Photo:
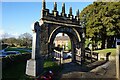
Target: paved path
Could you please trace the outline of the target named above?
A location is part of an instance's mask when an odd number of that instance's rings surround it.
[[[112,58],[109,62],[105,63],[105,64],[98,67],[89,71],[86,70],[87,68],[79,66],[79,65],[72,63],[68,63],[63,65],[63,69],[64,68],[60,74],[60,76],[61,80],[64,80],[66,78],[115,78],[116,77],[115,73],[116,75],[116,70],[115,72],[116,68],[115,59]]]

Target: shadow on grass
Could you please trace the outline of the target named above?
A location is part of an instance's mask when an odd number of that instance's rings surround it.
[[[93,63],[93,66],[91,65],[88,66],[84,65],[81,66],[77,64],[71,62],[71,63],[64,64],[61,66],[57,66],[59,65],[51,60],[45,60],[44,63],[44,72],[51,71],[54,73],[55,78],[53,79],[58,80],[59,80],[62,75],[62,74],[69,73],[75,71],[79,72],[80,71],[87,72],[96,67],[104,63],[102,62],[94,63],[98,65],[94,65]],[[4,69],[3,68],[2,75],[2,80],[12,80],[10,79],[15,80],[34,80],[31,76],[31,78],[25,75],[26,65],[26,61],[23,61],[15,63],[10,66],[8,64],[8,67]]]
[[[2,71],[2,80],[12,80],[10,79],[15,80],[34,80],[34,78],[32,77],[30,77],[25,74],[26,66],[26,61],[18,63],[11,64],[13,65],[7,67],[7,68]],[[60,66],[56,65],[58,64],[50,60],[45,60],[44,63],[44,72],[51,71],[49,70],[53,71],[53,72],[55,75],[56,77],[56,75],[60,70]]]

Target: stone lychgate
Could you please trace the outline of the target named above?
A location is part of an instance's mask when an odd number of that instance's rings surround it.
[[[52,51],[53,46],[53,42],[55,38],[58,33],[66,33],[70,38],[72,46],[72,61],[81,64],[84,60],[84,54],[85,47],[84,46],[85,40],[85,30],[80,24],[79,14],[79,10],[76,11],[76,16],[74,17],[72,13],[72,7],[70,7],[68,16],[65,12],[65,5],[63,2],[62,7],[62,11],[59,15],[59,12],[57,10],[57,5],[56,1],[54,4],[54,8],[50,14],[49,9],[46,8],[46,4],[45,0],[43,0],[42,3],[41,19],[33,24],[33,34],[32,51],[32,55],[31,59],[27,61],[26,72],[27,75],[34,76],[38,76],[43,70],[43,56],[47,54],[48,55],[50,55]],[[80,51],[80,53],[80,55],[76,53],[79,53],[79,52],[76,51]],[[81,57],[78,57],[79,56]]]

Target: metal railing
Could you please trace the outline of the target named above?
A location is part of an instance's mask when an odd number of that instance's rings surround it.
[[[56,60],[60,60],[59,61],[60,66],[63,62],[63,50],[59,51],[58,51],[54,49],[53,52],[54,50],[53,54],[54,53],[53,55]]]

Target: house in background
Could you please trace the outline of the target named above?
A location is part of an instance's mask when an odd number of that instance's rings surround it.
[[[57,36],[54,41],[55,46],[56,48],[59,44],[60,46],[60,47],[64,48],[66,50],[70,49],[68,48],[70,43],[70,38],[67,36]]]

